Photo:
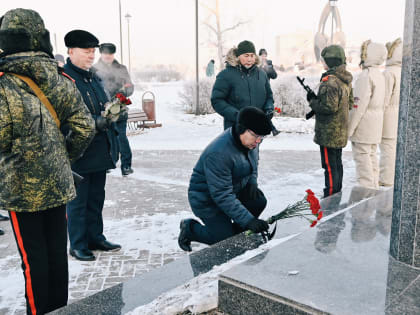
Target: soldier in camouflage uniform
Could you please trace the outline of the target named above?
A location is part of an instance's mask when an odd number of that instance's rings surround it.
[[[321,54],[326,72],[322,74],[320,86],[318,92],[318,96],[308,94],[308,100],[312,109],[315,113],[316,117],[314,142],[320,146],[322,167],[325,169],[325,180],[324,197],[328,196],[341,191],[343,178],[342,149],[347,144],[349,111],[353,107],[352,76],[346,69],[346,59],[343,47],[336,45],[325,47]]]
[[[6,13],[0,20],[0,179],[0,208],[8,210],[17,244],[22,260],[28,314],[44,314],[67,304],[68,282],[66,204],[76,196],[70,164],[81,156],[93,137],[95,129],[94,123],[74,83],[58,71],[57,63],[53,58],[49,35],[39,14],[33,10],[15,9]],[[24,81],[13,74],[23,75],[33,80],[50,102],[55,110],[60,121],[71,133],[65,138],[47,108]]]

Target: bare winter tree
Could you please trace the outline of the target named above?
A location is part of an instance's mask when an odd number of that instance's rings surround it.
[[[210,42],[216,47],[218,51],[219,67],[220,70],[224,69],[224,64],[223,59],[224,53],[224,46],[223,48],[224,41],[223,37],[225,33],[234,30],[244,24],[248,23],[250,21],[240,21],[232,26],[222,29],[221,24],[220,14],[219,7],[219,0],[214,0],[214,9],[208,6],[201,1],[200,4],[208,10],[210,14],[208,18],[202,23],[207,26],[210,31],[216,36],[216,40]],[[216,23],[210,23],[210,21],[213,17]]]

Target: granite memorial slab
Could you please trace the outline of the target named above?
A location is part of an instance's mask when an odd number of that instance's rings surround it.
[[[183,284],[193,278],[212,269],[215,265],[220,265],[244,253],[248,250],[258,248],[263,242],[261,236],[257,235],[247,236],[241,234],[181,258],[160,268],[141,275],[130,280],[102,291],[58,310],[53,314],[124,314],[138,307],[149,303],[163,293]],[[326,216],[340,211],[367,198],[375,196],[378,192],[373,190],[360,190],[356,188],[352,191],[348,190],[325,199],[321,200],[321,206]],[[281,238],[299,232],[307,230],[308,226],[306,221],[297,219],[290,219],[279,222],[274,238]],[[330,220],[337,220],[336,216]]]
[[[378,192],[375,196],[352,207],[329,220],[289,241],[282,244],[231,269],[220,276],[219,285],[219,308],[230,315],[243,314],[384,314],[397,309],[405,310],[401,314],[420,314],[419,299],[420,294],[418,282],[420,269],[408,268],[403,264],[397,264],[391,260],[388,253],[392,205],[392,190]],[[350,200],[364,194],[364,190],[356,187],[350,195]]]

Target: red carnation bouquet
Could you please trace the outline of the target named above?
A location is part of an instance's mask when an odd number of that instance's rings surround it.
[[[104,117],[114,122],[118,120],[119,116],[125,111],[127,111],[126,106],[132,104],[131,100],[121,93],[117,93],[109,103],[108,101],[105,105],[105,110],[103,114]]]
[[[323,212],[319,210],[321,210],[320,202],[311,189],[306,189],[306,196],[301,200],[291,205],[288,205],[284,210],[273,216],[267,219],[267,223],[272,224],[278,221],[278,220],[295,217],[299,217],[308,220],[310,227],[314,227],[319,221],[323,216]],[[276,227],[271,234],[264,235],[262,236],[271,239],[274,235]],[[251,230],[246,232],[247,235],[252,234]]]
[[[274,111],[278,113],[279,114],[281,114],[282,111],[280,107],[274,107]]]

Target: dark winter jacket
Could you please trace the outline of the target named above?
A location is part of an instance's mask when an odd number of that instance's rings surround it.
[[[227,67],[217,75],[215,83],[212,90],[211,101],[212,105],[216,112],[224,117],[224,130],[230,127],[235,123],[237,115],[240,109],[249,106],[260,108],[266,113],[273,111],[274,107],[274,103],[273,96],[269,81],[265,72],[256,65],[249,69],[246,69],[240,65],[238,58],[235,55],[233,49],[228,53],[227,60]],[[257,63],[258,65],[258,56]]]
[[[76,197],[71,170],[70,162],[80,157],[89,144],[95,133],[94,122],[75,84],[68,78],[58,72],[57,63],[47,54],[43,52],[33,52],[29,51],[8,55],[0,60],[0,134],[0,209],[12,211],[21,211],[34,212],[64,205]],[[18,74],[31,78],[46,96],[55,110],[62,126],[66,126],[72,132],[66,140],[47,108],[39,99],[25,82],[10,73]]]
[[[110,97],[112,97],[119,92],[124,94],[127,98],[132,95],[134,91],[134,86],[132,82],[129,74],[126,67],[115,60],[109,65],[105,63],[100,59],[93,67],[92,71],[102,80],[105,90],[108,92]],[[124,87],[127,83],[130,86]]]
[[[132,82],[129,74],[126,67],[115,60],[109,65],[103,62],[101,58],[94,66],[92,70],[102,81],[104,87],[110,99],[118,93],[123,93],[127,97],[131,96],[134,91],[134,86]],[[127,120],[128,118],[128,113],[126,112],[120,116],[118,121]]]
[[[252,214],[244,207],[237,197],[238,193],[249,183],[257,183],[258,154],[257,149],[251,150],[246,149],[234,138],[232,128],[228,128],[219,136],[208,145],[201,155],[196,165],[193,170],[188,191],[188,197],[190,205],[195,215],[202,218],[209,218],[223,212],[244,228],[253,218]]]
[[[271,60],[267,60],[267,64],[263,66],[261,66],[261,70],[262,68],[266,73],[269,80],[272,79],[276,79],[277,77],[277,73],[274,68]]]
[[[82,174],[91,173],[105,170],[115,168],[115,164],[117,160],[118,153],[117,134],[114,122],[105,132],[101,131],[97,131],[96,135],[83,156],[72,165],[72,169],[76,172]],[[69,57],[64,67],[65,73],[75,80],[76,85],[80,92],[91,114],[94,119],[98,116],[105,110],[104,105],[108,100],[107,96],[98,77],[90,71],[86,71],[72,64]]]
[[[351,73],[345,70],[345,65],[332,68],[323,74],[321,80],[321,84],[318,91],[318,98],[311,101],[310,106],[315,111],[315,133],[314,142],[322,146],[333,148],[342,148],[346,146],[348,138],[349,112],[353,105],[352,77]]]

